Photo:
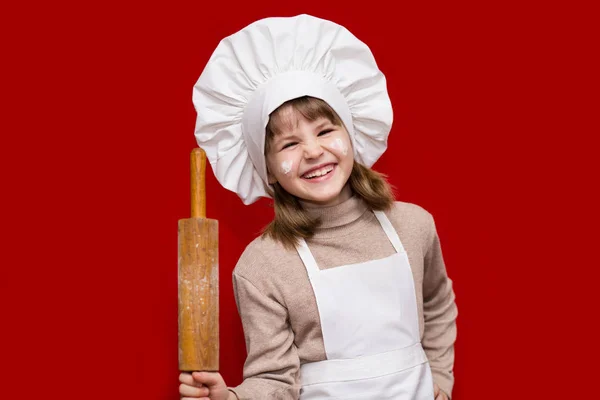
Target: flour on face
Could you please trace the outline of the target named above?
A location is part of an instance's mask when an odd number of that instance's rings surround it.
[[[293,161],[291,160],[286,160],[281,163],[281,171],[286,175],[290,173],[292,169]]]
[[[332,142],[331,147],[333,149],[335,149],[341,151],[344,156],[347,155],[348,151],[348,148],[342,140],[343,139],[337,138]]]

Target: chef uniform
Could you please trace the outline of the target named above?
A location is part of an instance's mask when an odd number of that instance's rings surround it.
[[[304,96],[311,96],[326,101],[341,118],[351,138],[355,160],[368,167],[372,166],[386,149],[393,116],[385,79],[368,47],[345,28],[333,22],[303,14],[293,17],[264,18],[221,40],[194,87],[193,100],[197,113],[195,135],[199,146],[204,149],[217,179],[224,187],[236,193],[246,205],[262,197],[270,197],[265,158],[265,129],[271,113],[286,101]],[[318,305],[327,360],[303,364],[300,371],[301,399],[403,399],[408,400],[433,399],[433,383],[428,362],[420,342],[417,304],[413,278],[407,254],[396,232],[383,212],[374,212],[396,253],[384,259],[320,270],[305,241],[301,240],[297,250],[306,268]]]

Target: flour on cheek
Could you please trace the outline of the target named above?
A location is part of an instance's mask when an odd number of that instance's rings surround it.
[[[330,146],[332,149],[340,151],[344,156],[347,155],[348,151],[348,148],[344,142],[340,138],[336,138],[331,144]]]
[[[281,172],[287,175],[291,172],[293,164],[293,161],[291,160],[286,160],[281,163]]]

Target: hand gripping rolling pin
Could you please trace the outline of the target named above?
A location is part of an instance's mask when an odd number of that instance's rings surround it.
[[[206,198],[205,187],[206,153],[200,148],[195,148],[192,152],[190,158],[191,208],[191,218],[178,220],[178,321],[179,371],[219,371],[219,311],[218,236],[218,220],[206,219]]]

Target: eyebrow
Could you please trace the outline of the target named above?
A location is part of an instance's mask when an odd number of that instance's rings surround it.
[[[323,119],[324,120],[315,127],[318,130],[323,128],[324,126],[328,125],[332,125],[332,122],[328,119],[324,117],[322,117]]]

